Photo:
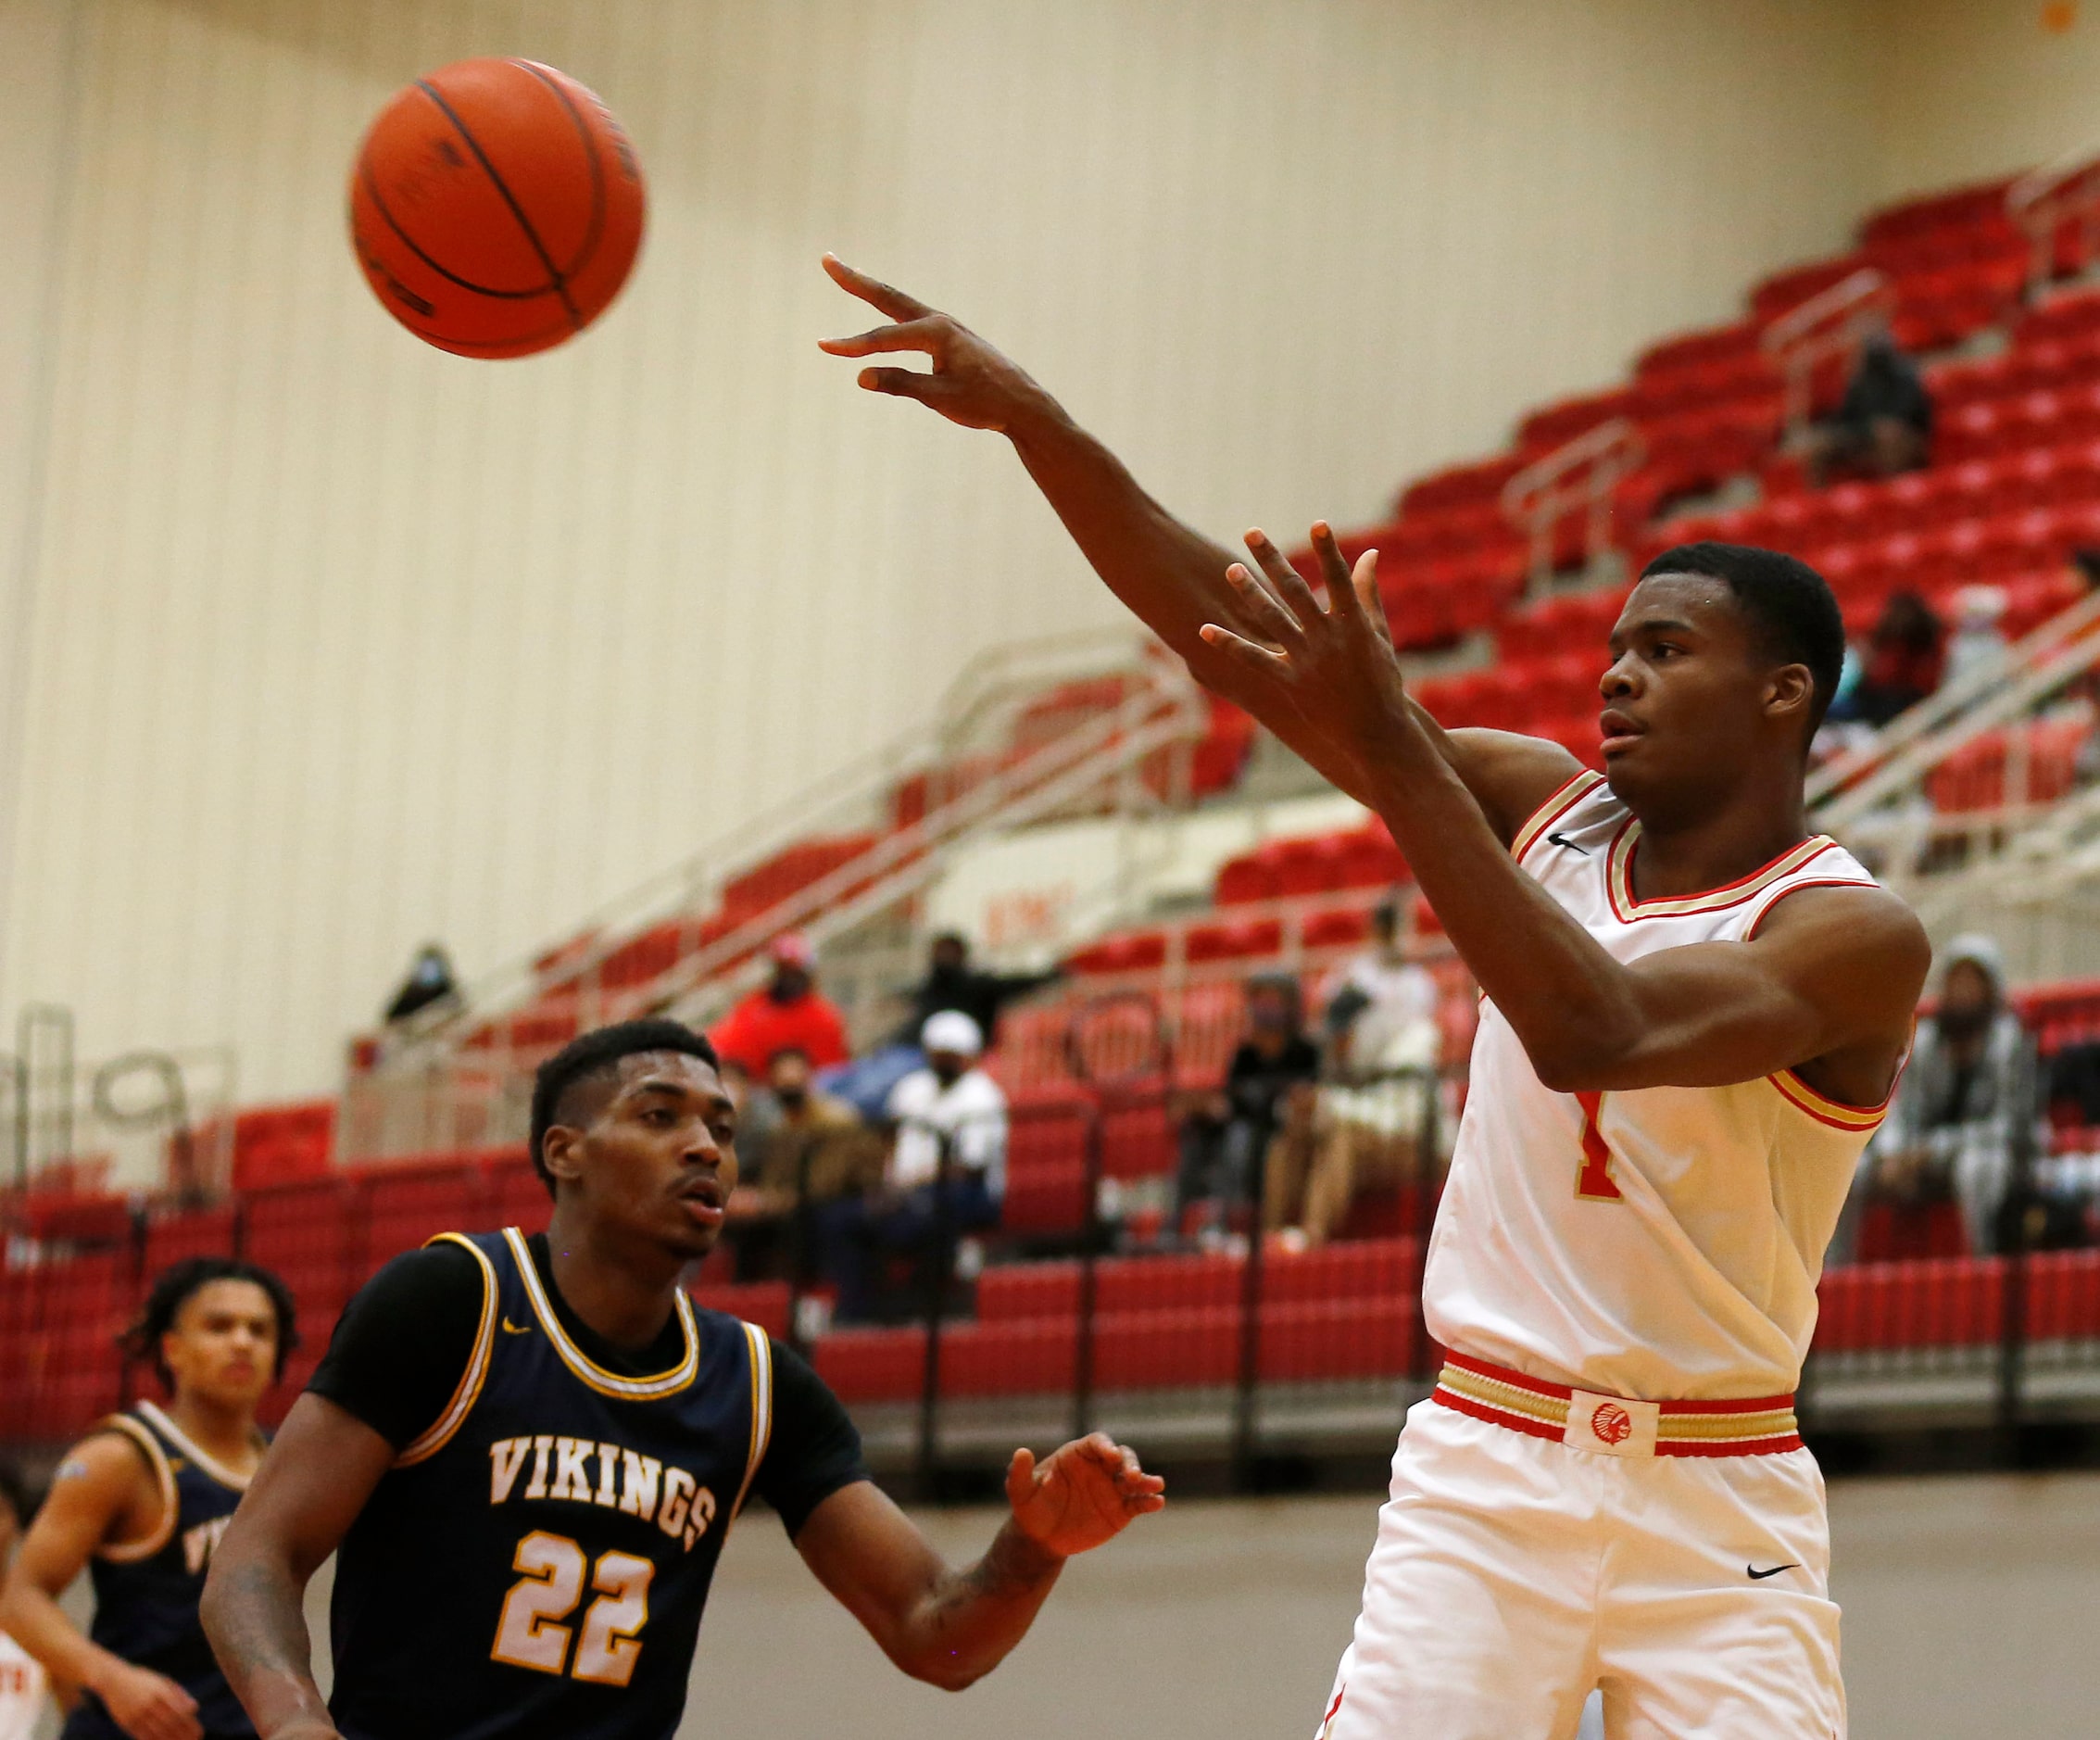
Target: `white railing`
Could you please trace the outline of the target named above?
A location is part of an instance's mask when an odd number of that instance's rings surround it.
[[[2002,659],[1942,689],[1890,724],[1867,748],[1817,769],[1808,786],[1814,826],[1841,838],[1936,924],[2010,880],[2033,882],[2044,864],[2069,865],[2073,881],[2087,874],[2069,856],[2089,838],[2088,812],[2100,816],[2099,803],[2081,769],[2043,771],[2034,755],[2038,736],[2060,721],[2075,736],[2089,735],[2095,712],[2088,690],[2100,666],[2100,593],[2083,599],[2008,649]],[[1931,802],[1930,780],[1988,734],[1998,734],[2003,755],[1978,772],[1982,788],[1943,812]]]
[[[1640,468],[1646,456],[1645,441],[1637,424],[1628,418],[1613,418],[1585,432],[1514,475],[1505,486],[1501,498],[1504,514],[1528,536],[1530,585],[1541,587],[1553,573],[1557,529],[1564,518],[1579,509],[1584,514],[1584,561],[1611,547],[1612,515],[1616,486]]]
[[[935,724],[886,745],[590,915],[572,947],[518,960],[472,985],[464,1008],[388,1040],[385,1052],[346,1088],[341,1148],[358,1155],[469,1146],[510,1133],[526,1073],[550,1045],[512,1042],[512,1019],[530,1011],[572,1013],[579,1028],[651,1012],[704,1022],[763,972],[762,950],[781,934],[797,929],[820,947],[905,902],[940,876],[958,851],[987,835],[1079,812],[1128,815],[1185,803],[1190,753],[1208,727],[1209,704],[1178,662],[1124,633],[1074,636],[987,655],[949,689]],[[724,885],[796,842],[847,831],[852,826],[874,836],[865,851],[724,930],[710,924]],[[1119,679],[1122,698],[1029,748],[1005,749],[1014,719],[1058,681],[1080,676]],[[629,941],[676,926],[678,945],[662,969],[629,983],[607,984],[606,963]],[[899,828],[882,825],[900,779],[925,775],[930,794],[924,815]],[[944,771],[975,757],[968,777],[944,782]]]
[[[2038,296],[2056,274],[2058,239],[2067,224],[2076,223],[2079,264],[2089,265],[2100,255],[2100,147],[2087,145],[2018,179],[2006,194],[2006,211],[2010,221],[2025,233],[2030,243],[2029,299]]]
[[[1868,335],[1885,326],[1894,309],[1893,287],[1881,271],[1870,267],[1859,270],[1775,320],[1762,334],[1761,344],[1783,376],[1784,437],[1792,441],[1806,425],[1812,413],[1814,382],[1817,370],[1833,359],[1844,358],[1848,365]]]

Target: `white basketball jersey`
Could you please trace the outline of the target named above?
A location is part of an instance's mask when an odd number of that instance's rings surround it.
[[[1510,1023],[1486,1002],[1475,1043],[1469,1092],[1423,1286],[1427,1328],[1443,1346],[1584,1390],[1654,1399],[1741,1399],[1792,1392],[1816,1323],[1816,1283],[1862,1149],[1887,1110],[1833,1103],[1788,1071],[1731,1086],[1561,1094],[1542,1086]],[[1636,902],[1630,876],[1641,827],[1599,775],[1586,772],[1546,802],[1512,844],[1517,862],[1619,962],[1700,941],[1749,939],[1777,902],[1804,888],[1874,881],[1858,862],[1825,836],[1808,838],[1746,878],[1701,895]]]
[[[39,1721],[49,1703],[44,1669],[10,1636],[0,1632],[0,1740],[33,1740]]]

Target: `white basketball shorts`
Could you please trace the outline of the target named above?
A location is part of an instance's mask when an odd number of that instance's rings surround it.
[[[1326,1740],[1573,1740],[1588,1693],[1601,1688],[1608,1740],[1843,1740],[1846,1719],[1839,1663],[1839,1610],[1828,1595],[1828,1532],[1823,1481],[1810,1453],[1647,1455],[1585,1450],[1425,1401],[1410,1411],[1393,1462],[1391,1485],[1366,1571],[1362,1609],[1317,1732]]]

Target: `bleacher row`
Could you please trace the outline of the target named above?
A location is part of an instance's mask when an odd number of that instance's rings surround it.
[[[1484,633],[1495,662],[1421,686],[1423,699],[1448,725],[1492,724],[1547,736],[1595,763],[1597,652],[1620,599],[1591,596],[1525,602],[1530,544],[1503,510],[1503,491],[1519,471],[1613,418],[1639,427],[1647,459],[1616,490],[1613,537],[1636,559],[1698,535],[1770,543],[1821,563],[1856,631],[1866,628],[1897,586],[1914,586],[1943,606],[1955,586],[1985,580],[2006,586],[2011,633],[2038,623],[2077,596],[2063,562],[2073,548],[2100,544],[2100,296],[2067,296],[2021,314],[2031,248],[2006,214],[2003,182],[1909,201],[1867,217],[1853,251],[1774,273],[1751,290],[1741,321],[1663,340],[1639,357],[1625,385],[1541,407],[1522,420],[1508,451],[1418,479],[1398,495],[1391,522],[1343,536],[1344,553],[1381,548],[1381,588],[1401,646],[1431,649]],[[1888,277],[1896,340],[1914,352],[1935,352],[2009,323],[2015,341],[2005,358],[1942,364],[1930,375],[1943,411],[1932,469],[1889,483],[1807,492],[1797,462],[1779,452],[1787,385],[1765,339],[1773,324],[1867,266]],[[533,1001],[478,1028],[468,1044],[529,1061],[574,1037],[590,994],[633,992],[869,851],[884,834],[864,833],[803,840],[731,881],[716,911],[688,914],[622,938],[574,937],[542,959]],[[1059,736],[1124,703],[1123,678],[1059,684],[1023,708],[1003,748],[911,775],[891,793],[889,828],[905,827]],[[1213,700],[1209,731],[1194,751],[1190,781],[1197,797],[1229,789],[1248,759],[1253,724],[1226,702]],[[1763,481],[1765,504],[1740,513],[1666,521],[1672,506],[1746,473]],[[2069,220],[2057,235],[2054,270],[2067,276],[2090,267],[2087,234]],[[1834,357],[1811,380],[1813,405],[1827,410],[1843,392],[1844,359]],[[1557,564],[1579,558],[1585,527],[1576,510],[1550,533]],[[1161,754],[1143,775],[1163,792],[1172,758]],[[1225,945],[1234,959],[1264,952],[1243,938]]]
[[[379,1265],[445,1229],[546,1224],[549,1199],[521,1152],[503,1149],[317,1177],[244,1192],[229,1204],[198,1211],[131,1208],[121,1243],[0,1272],[0,1439],[52,1441],[81,1430],[145,1375],[123,1370],[115,1343],[146,1279],[185,1255],[237,1252],[283,1274],[300,1300],[303,1345],[292,1360],[279,1408],[310,1372],[348,1295]],[[1416,1198],[1406,1192],[1361,1204],[1343,1242],[1312,1253],[1270,1252],[1264,1265],[1256,1357],[1263,1381],[1305,1383],[1404,1375],[1429,1356],[1415,1321]],[[1015,1094],[1005,1249],[1076,1231],[1085,1221],[1088,1143],[1098,1141],[1102,1176],[1124,1181],[1163,1176],[1175,1162],[1168,1080],[1131,1075],[1094,1088],[1071,1078]],[[1094,1381],[1105,1393],[1229,1383],[1239,1360],[1243,1258],[1223,1254],[1105,1258],[1098,1267]],[[1857,1264],[1826,1272],[1817,1349],[1848,1355],[1958,1350],[1991,1344],[2005,1330],[2006,1264],[1998,1257],[1951,1256]],[[975,1317],[943,1330],[942,1393],[955,1397],[1056,1393],[1073,1382],[1078,1266],[1054,1259],[993,1263],[976,1281]],[[845,1328],[822,1337],[813,1353],[820,1371],[852,1403],[908,1401],[923,1383],[924,1328]],[[2028,1259],[2024,1323],[2031,1341],[2090,1343],[2100,1337],[2100,1250],[2044,1253]],[[2100,981],[2030,989],[2016,999],[2045,1057],[2100,1042]],[[786,1282],[728,1285],[712,1260],[695,1280],[696,1296],[786,1335],[792,1297]],[[1222,1058],[1215,1042],[1182,1053],[1176,1080],[1214,1079]],[[2067,1147],[2092,1145],[2081,1107],[2054,1107]],[[1154,1028],[1115,1021],[1099,1042],[1131,1047],[1155,1045]],[[110,1216],[74,1212],[66,1226],[108,1226]]]

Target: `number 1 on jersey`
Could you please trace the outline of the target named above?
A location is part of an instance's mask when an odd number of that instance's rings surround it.
[[[1575,1095],[1584,1114],[1580,1135],[1582,1164],[1577,1179],[1577,1195],[1584,1200],[1621,1202],[1624,1196],[1611,1174],[1612,1154],[1599,1128],[1603,1091],[1578,1092]]]

